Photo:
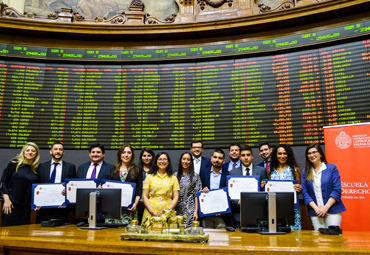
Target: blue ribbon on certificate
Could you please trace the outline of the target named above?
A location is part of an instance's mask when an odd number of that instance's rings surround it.
[[[42,184],[38,183],[40,184],[32,184],[32,194],[31,209],[35,209],[39,207],[41,207],[44,209],[53,208],[57,208],[61,206],[66,206],[65,199],[65,198],[62,194],[62,192],[65,187],[65,183],[46,183]]]
[[[240,200],[240,193],[243,192],[258,192],[260,189],[260,176],[246,176],[232,175],[228,175],[227,178],[227,183],[228,193],[230,200],[234,201],[235,200]]]
[[[131,209],[135,199],[136,183],[127,182],[115,181],[103,179],[101,182],[102,188],[120,188],[121,190],[121,205],[123,209]]]
[[[269,192],[294,192],[295,194],[295,200],[294,198],[295,204],[295,209],[299,209],[299,196],[297,192],[295,191],[293,186],[294,184],[298,184],[298,181],[296,180],[263,180],[266,181],[266,185],[264,187],[264,191]],[[289,185],[291,186],[286,186]]]
[[[76,204],[77,188],[96,188],[98,185],[99,180],[97,179],[66,179],[65,181],[66,193],[66,197],[65,197],[67,205],[68,204]]]
[[[219,214],[224,214],[231,213],[230,203],[227,191],[227,187],[220,189],[212,190],[207,193],[199,192],[197,192],[198,205],[199,217],[204,217],[211,216]]]

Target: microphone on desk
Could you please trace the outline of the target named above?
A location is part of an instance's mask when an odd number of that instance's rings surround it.
[[[60,219],[51,219],[47,221],[42,221],[41,224],[42,227],[53,227],[65,225]]]
[[[235,232],[235,228],[231,226],[227,226],[226,229],[226,231]]]
[[[341,235],[342,233],[342,228],[341,230],[340,226],[332,225],[330,226],[327,227],[329,228],[319,228],[320,233],[324,234],[333,235]]]

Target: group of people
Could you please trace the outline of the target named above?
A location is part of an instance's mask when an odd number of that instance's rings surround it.
[[[192,141],[189,152],[182,153],[175,172],[168,152],[161,152],[156,155],[151,148],[143,148],[139,157],[139,165],[135,164],[135,151],[129,144],[125,144],[118,150],[116,164],[112,165],[104,161],[105,153],[104,146],[98,143],[91,145],[89,151],[90,162],[80,165],[77,170],[75,166],[63,160],[64,150],[63,144],[59,142],[54,143],[50,150],[51,160],[41,164],[39,163],[40,155],[39,148],[35,143],[29,142],[23,147],[21,153],[11,160],[5,169],[1,178],[0,191],[4,200],[2,211],[2,226],[21,225],[30,223],[32,183],[59,183],[71,178],[98,179],[99,183],[103,179],[107,179],[125,182],[136,183],[135,199],[131,208],[123,211],[120,219],[106,219],[106,223],[116,223],[129,224],[134,218],[142,222],[150,216],[160,216],[164,209],[176,210],[177,214],[188,216],[185,225],[189,228],[194,220],[201,220],[202,227],[211,228],[224,228],[228,226],[240,229],[240,201],[231,201],[232,214],[227,214],[204,217],[199,219],[198,211],[197,192],[207,192],[227,186],[227,175],[260,176],[260,189],[263,190],[267,179],[274,180],[297,180],[293,187],[298,193],[302,193],[307,210],[315,229],[332,225],[341,225],[341,213],[346,210],[341,200],[341,184],[338,169],[334,164],[327,163],[324,152],[319,144],[312,144],[307,146],[305,154],[305,170],[301,172],[298,166],[292,149],[289,145],[281,144],[273,148],[267,142],[259,144],[259,153],[263,160],[260,164],[254,166],[252,147],[245,145],[233,144],[229,145],[229,153],[230,161],[225,163],[225,152],[219,148],[214,150],[210,159],[202,156],[204,150],[202,141]],[[45,209],[41,208],[37,212],[37,222],[54,218],[67,222],[68,208]],[[295,209],[295,225],[290,227],[294,230],[301,230],[300,210]]]

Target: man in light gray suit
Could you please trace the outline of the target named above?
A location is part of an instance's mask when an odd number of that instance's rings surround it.
[[[246,175],[253,176],[260,176],[260,189],[262,189],[261,184],[262,180],[266,179],[268,178],[266,172],[265,168],[255,165],[252,164],[253,155],[251,146],[241,146],[240,149],[240,159],[242,163],[241,166],[229,172],[229,175],[248,176]],[[240,200],[238,201],[231,201],[232,208],[232,212],[234,223],[235,228],[240,229]]]

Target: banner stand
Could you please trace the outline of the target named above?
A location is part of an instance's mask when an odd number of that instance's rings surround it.
[[[362,123],[357,124],[334,126],[328,126],[324,127],[324,136],[326,156],[328,163],[332,163],[337,165],[340,174],[342,187],[342,200],[347,210],[342,213],[342,229],[348,231],[369,231],[370,227],[370,222],[368,218],[370,207],[370,123]]]

